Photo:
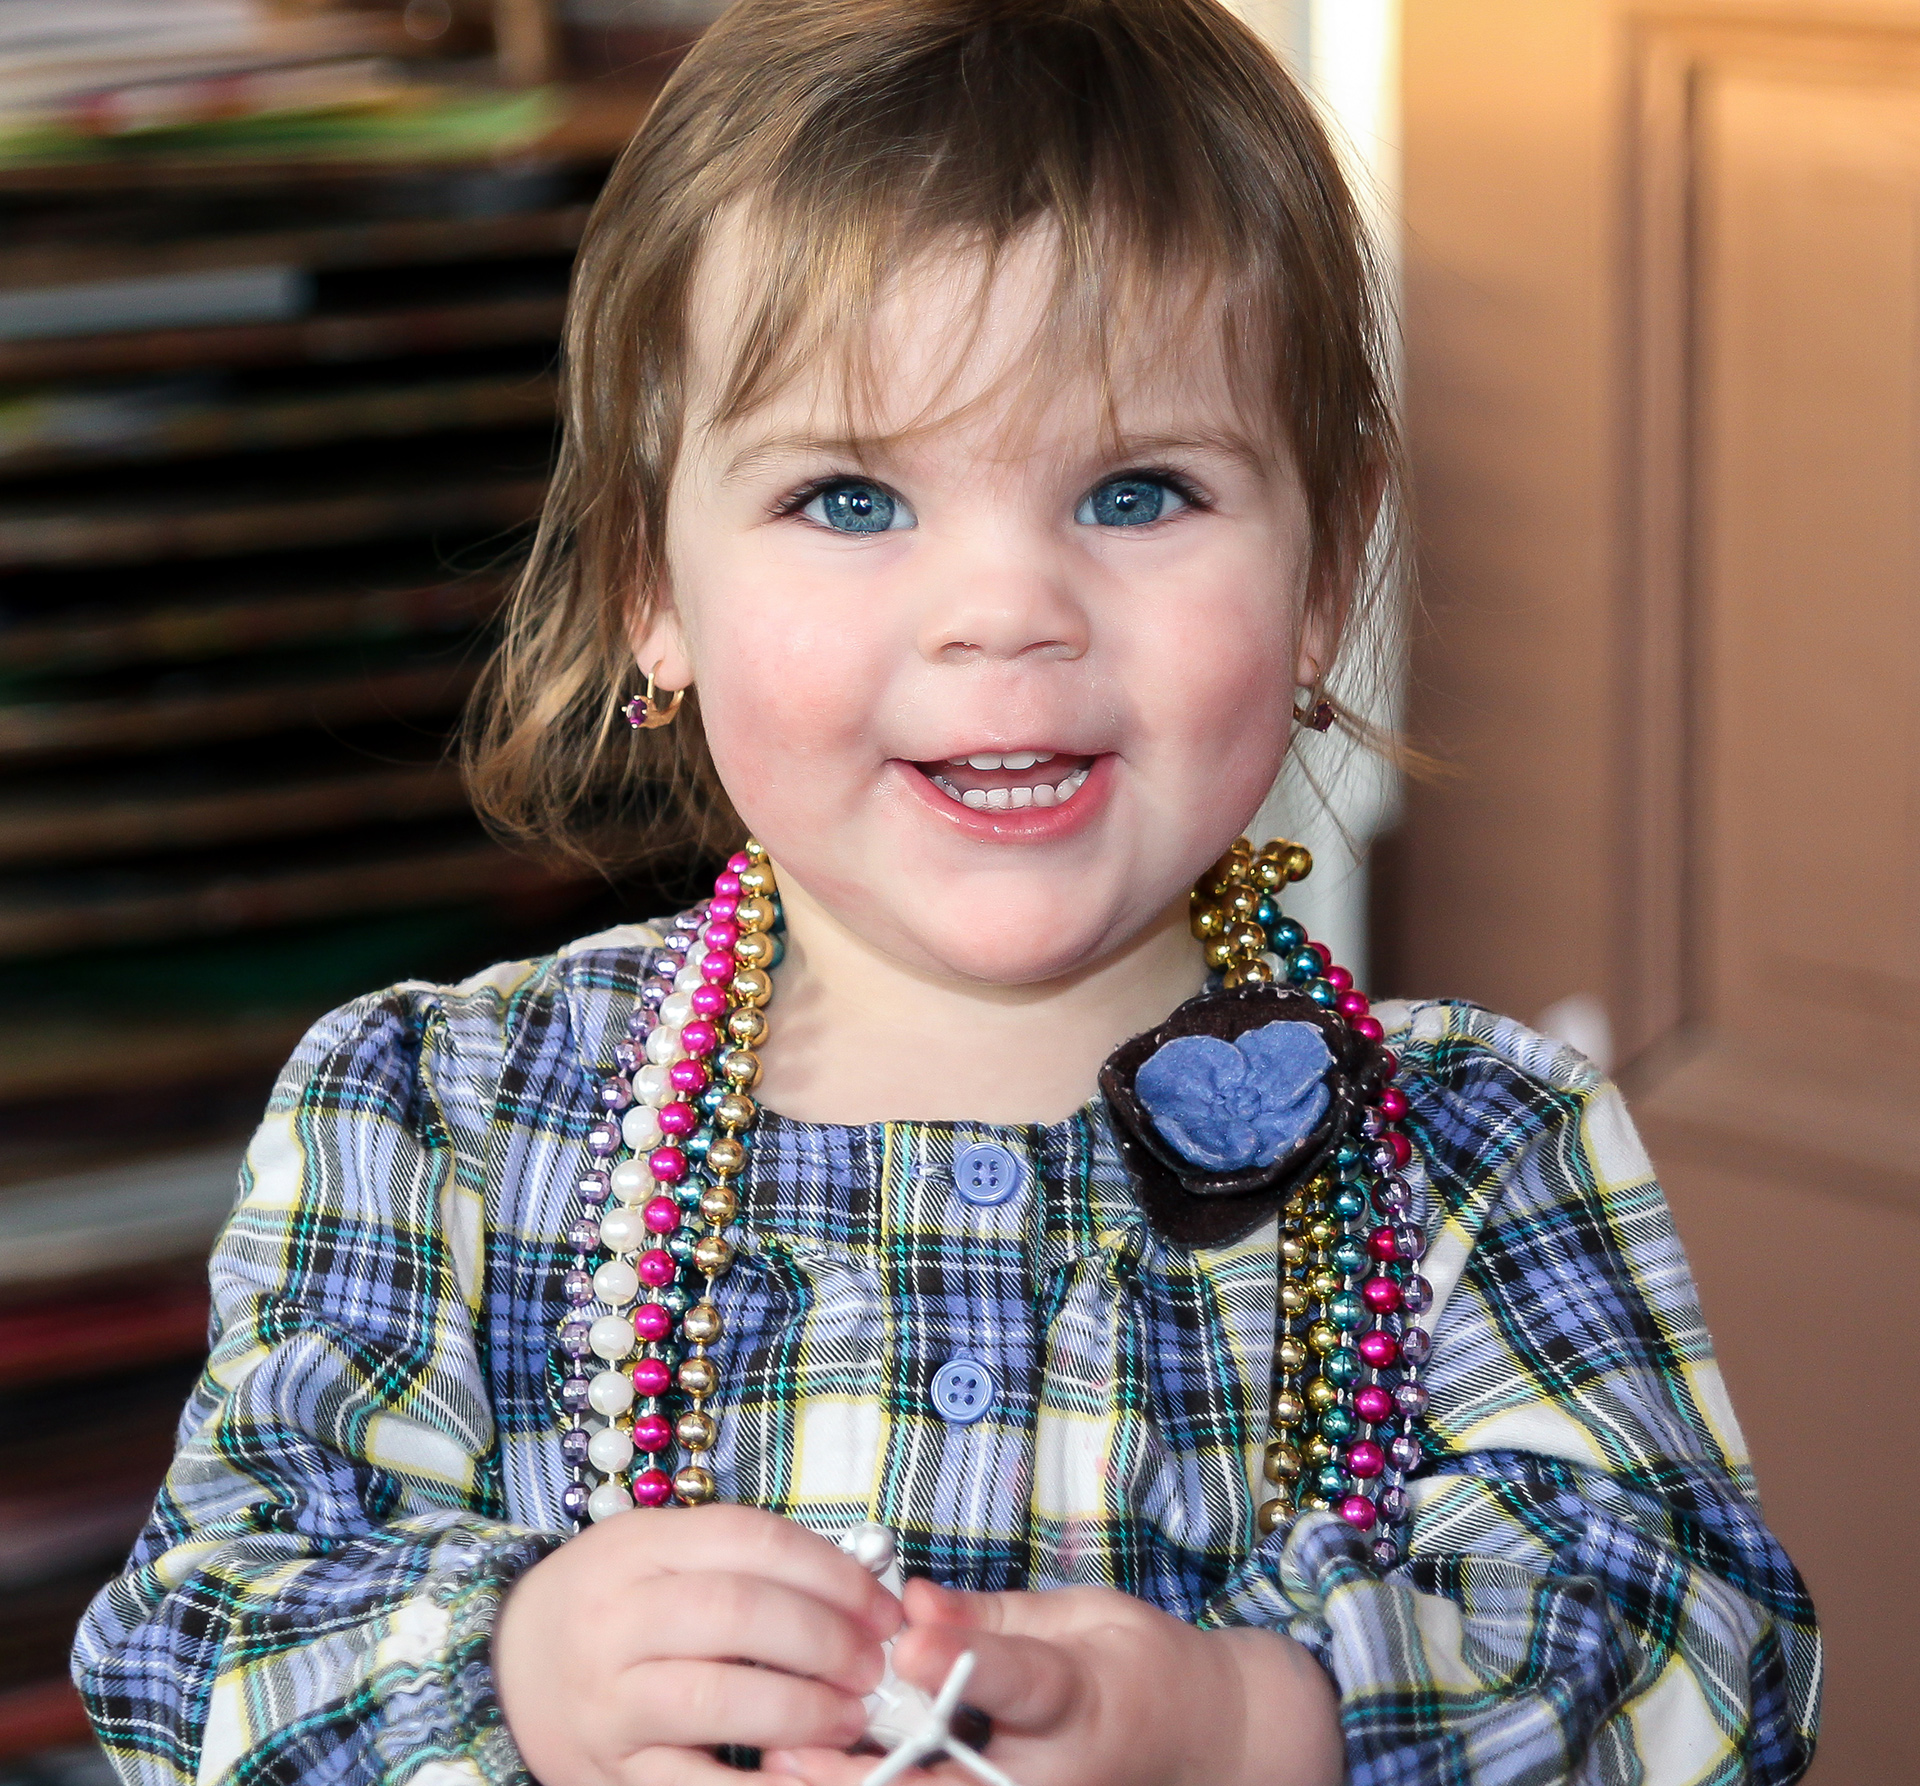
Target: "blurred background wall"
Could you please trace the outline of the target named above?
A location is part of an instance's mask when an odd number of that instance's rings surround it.
[[[1399,62],[1400,0],[1236,0],[1235,9],[1285,60],[1315,98],[1341,156],[1374,243],[1379,281],[1387,313],[1397,315],[1401,283]],[[1388,763],[1342,734],[1301,731],[1278,784],[1253,827],[1260,835],[1310,839],[1315,865],[1312,875],[1289,894],[1289,912],[1354,972],[1358,984],[1372,984],[1369,914],[1372,841],[1398,812],[1399,776]],[[1328,689],[1350,710],[1391,731],[1403,720],[1405,571],[1384,548],[1384,531],[1369,574],[1371,600],[1361,604]],[[1396,354],[1389,369],[1396,381],[1402,371]]]
[[[1450,765],[1444,779],[1405,787],[1352,757],[1316,764],[1334,813],[1295,781],[1269,812],[1320,857],[1306,915],[1382,992],[1471,996],[1571,1039],[1624,1077],[1674,1200],[1775,1522],[1814,1584],[1833,1643],[1823,1785],[1907,1777],[1895,1674],[1918,1582],[1909,1539],[1916,1337],[1903,1290],[1920,1264],[1915,997],[1920,971],[1920,625],[1912,592],[1920,189],[1920,1],[1240,0],[1321,99],[1351,160],[1402,299],[1419,579],[1406,642],[1384,639],[1370,702]],[[540,873],[478,835],[441,753],[551,452],[554,349],[571,246],[606,165],[705,13],[704,0],[0,0],[0,1786],[87,1777],[63,1656],[74,1619],[145,1513],[204,1336],[204,1254],[271,1073],[308,1021],[341,998],[402,976],[447,976],[662,904],[686,864],[613,888]]]

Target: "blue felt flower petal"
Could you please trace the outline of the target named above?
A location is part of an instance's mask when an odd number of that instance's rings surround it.
[[[1222,1083],[1234,1085],[1246,1078],[1248,1059],[1231,1043],[1216,1038],[1196,1035],[1177,1038],[1161,1046],[1139,1069],[1135,1082],[1144,1101],[1192,1097],[1211,1098]]]
[[[1258,1140],[1251,1126],[1232,1114],[1233,1094],[1242,1089],[1248,1075],[1248,1062],[1233,1044],[1211,1037],[1187,1036],[1166,1043],[1142,1065],[1136,1076],[1135,1091],[1162,1135],[1176,1152],[1209,1172],[1234,1171],[1257,1150]]]
[[[1234,1046],[1274,1095],[1288,1100],[1322,1084],[1333,1062],[1323,1033],[1316,1025],[1302,1021],[1276,1021],[1243,1033]]]
[[[1244,1034],[1234,1044],[1204,1036],[1179,1037],[1165,1044],[1138,1069],[1134,1090],[1169,1147],[1209,1173],[1227,1173],[1275,1163],[1299,1144],[1319,1121],[1330,1099],[1325,1079],[1333,1060],[1320,1031],[1312,1023],[1279,1021]]]
[[[1262,1089],[1262,1108],[1251,1121],[1258,1139],[1254,1163],[1268,1166],[1297,1148],[1323,1116],[1331,1097],[1326,1082],[1333,1061],[1321,1031],[1313,1025],[1300,1022],[1275,1022],[1240,1036],[1236,1047],[1249,1062],[1249,1079]]]
[[[1313,1096],[1283,1110],[1264,1114],[1252,1124],[1255,1139],[1253,1164],[1270,1165],[1295,1149],[1317,1124],[1329,1101],[1329,1095],[1325,1087],[1317,1087]]]

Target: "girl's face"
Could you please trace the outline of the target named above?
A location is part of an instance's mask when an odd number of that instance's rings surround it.
[[[1050,249],[1029,240],[995,279],[976,330],[973,269],[932,261],[899,283],[876,319],[877,412],[853,435],[840,390],[797,382],[735,426],[704,427],[738,307],[724,238],[698,284],[693,424],[670,492],[665,597],[636,641],[636,656],[667,688],[693,682],[723,785],[781,872],[863,942],[922,975],[1011,986],[1048,982],[1096,966],[1159,923],[1249,820],[1279,773],[1295,686],[1315,682],[1329,642],[1301,626],[1310,536],[1291,458],[1245,419],[1208,326],[1146,324],[1111,341],[1117,445],[1104,417],[1095,369],[1037,364],[1034,334],[1054,272]]]

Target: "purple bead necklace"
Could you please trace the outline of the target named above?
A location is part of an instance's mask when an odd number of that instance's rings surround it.
[[[764,1014],[782,949],[776,883],[762,846],[751,840],[716,879],[713,897],[677,917],[598,1092],[602,1113],[588,1131],[589,1165],[576,1184],[580,1210],[565,1233],[574,1260],[562,1279],[568,1311],[560,1323],[562,1452],[571,1473],[562,1508],[577,1525],[640,1506],[710,1502],[718,1371],[710,1352],[724,1326],[712,1292],[734,1259],[725,1231],[738,1214],[738,1180],[751,1145]],[[1413,1148],[1399,1127],[1409,1103],[1392,1081],[1400,1065],[1352,976],[1278,910],[1278,891],[1311,871],[1309,852],[1282,839],[1255,850],[1244,838],[1194,888],[1192,928],[1226,988],[1284,981],[1339,1018],[1372,1050],[1367,1101],[1327,1167],[1292,1194],[1279,1216],[1279,1304],[1259,1531],[1271,1533],[1301,1511],[1333,1511],[1370,1540],[1373,1562],[1384,1570],[1401,1560],[1407,1474],[1419,1464],[1431,1337],[1417,1319],[1433,1305],[1432,1287],[1416,1268],[1426,1248],[1406,1170]]]
[[[1261,1533],[1273,1532],[1300,1511],[1333,1511],[1370,1540],[1375,1566],[1388,1569],[1403,1555],[1395,1533],[1408,1513],[1405,1477],[1422,1459],[1417,1427],[1430,1399],[1420,1376],[1431,1355],[1431,1336],[1416,1320],[1433,1305],[1432,1287],[1416,1268],[1426,1249],[1405,1171],[1413,1146],[1396,1125],[1409,1113],[1406,1096],[1392,1083],[1400,1065],[1353,976],[1279,910],[1279,892],[1312,871],[1311,853],[1288,840],[1271,840],[1256,853],[1244,837],[1201,879],[1192,896],[1191,927],[1226,988],[1284,982],[1342,1020],[1368,1053],[1358,1124],[1336,1145],[1330,1165],[1293,1193],[1280,1214],[1278,1314],[1264,1474],[1271,1491],[1256,1515]]]
[[[725,1232],[738,1213],[738,1183],[751,1143],[765,1006],[781,949],[776,885],[761,846],[751,840],[716,879],[712,897],[676,919],[668,947],[657,955],[611,1070],[597,1084],[602,1114],[588,1129],[589,1165],[576,1184],[580,1211],[566,1232],[574,1258],[562,1281],[569,1310],[559,1326],[561,1448],[572,1477],[562,1495],[563,1510],[579,1525],[639,1506],[696,1505],[712,1500],[716,1485],[706,1460],[718,1437],[709,1404],[720,1384],[710,1347],[723,1335],[723,1319],[712,1294],[735,1256]]]

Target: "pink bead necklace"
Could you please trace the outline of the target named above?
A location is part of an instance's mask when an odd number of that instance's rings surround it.
[[[764,1015],[781,949],[775,879],[761,846],[750,840],[717,877],[712,897],[675,920],[675,933],[656,959],[611,1070],[598,1084],[602,1114],[588,1130],[589,1165],[576,1185],[581,1210],[566,1233],[575,1261],[562,1280],[569,1311],[560,1326],[562,1450],[574,1478],[563,1491],[562,1508],[576,1522],[602,1519],[635,1506],[698,1505],[714,1498],[714,1478],[706,1460],[718,1436],[708,1405],[720,1385],[710,1348],[722,1337],[723,1317],[711,1297],[735,1256],[725,1232],[738,1213],[737,1182],[751,1143]],[[668,1394],[675,1389],[682,1405],[670,1415]],[[684,1456],[677,1468],[666,1467],[676,1447]]]
[[[568,1311],[560,1324],[562,1452],[571,1474],[561,1505],[577,1524],[640,1506],[713,1500],[714,1399],[720,1382],[711,1351],[724,1327],[712,1293],[734,1259],[725,1231],[739,1213],[738,1180],[748,1158],[772,970],[782,954],[775,877],[760,845],[750,840],[716,879],[712,897],[676,919],[598,1091],[602,1114],[588,1130],[589,1165],[576,1184],[580,1210],[565,1234],[574,1261],[562,1280]],[[1273,984],[1293,988],[1351,1034],[1361,1059],[1353,1121],[1312,1177],[1289,1194],[1279,1213],[1279,1303],[1259,1531],[1273,1532],[1300,1511],[1333,1511],[1370,1539],[1375,1566],[1390,1568],[1403,1554],[1392,1532],[1407,1517],[1406,1473],[1419,1464],[1431,1337],[1418,1323],[1434,1294],[1416,1268],[1426,1246],[1405,1173],[1413,1148],[1399,1127],[1409,1103],[1392,1082],[1399,1064],[1353,978],[1278,909],[1278,891],[1311,871],[1310,854],[1280,839],[1255,852],[1244,838],[1194,888],[1192,925],[1225,989]]]
[[[1423,1456],[1417,1427],[1430,1402],[1421,1374],[1431,1355],[1431,1336],[1416,1319],[1433,1306],[1433,1287],[1416,1269],[1427,1245],[1406,1176],[1413,1146],[1398,1127],[1410,1105],[1393,1081],[1400,1065],[1353,976],[1279,910],[1280,890],[1311,872],[1312,856],[1300,845],[1274,839],[1256,853],[1244,837],[1201,879],[1192,896],[1192,928],[1226,989],[1282,982],[1346,1025],[1365,1063],[1358,1077],[1357,1119],[1333,1149],[1326,1167],[1294,1191],[1280,1212],[1278,1315],[1264,1472],[1271,1493],[1258,1510],[1259,1530],[1271,1533],[1300,1511],[1333,1511],[1363,1534],[1372,1533],[1372,1561],[1384,1570],[1402,1557],[1394,1531],[1409,1511],[1405,1477]]]

